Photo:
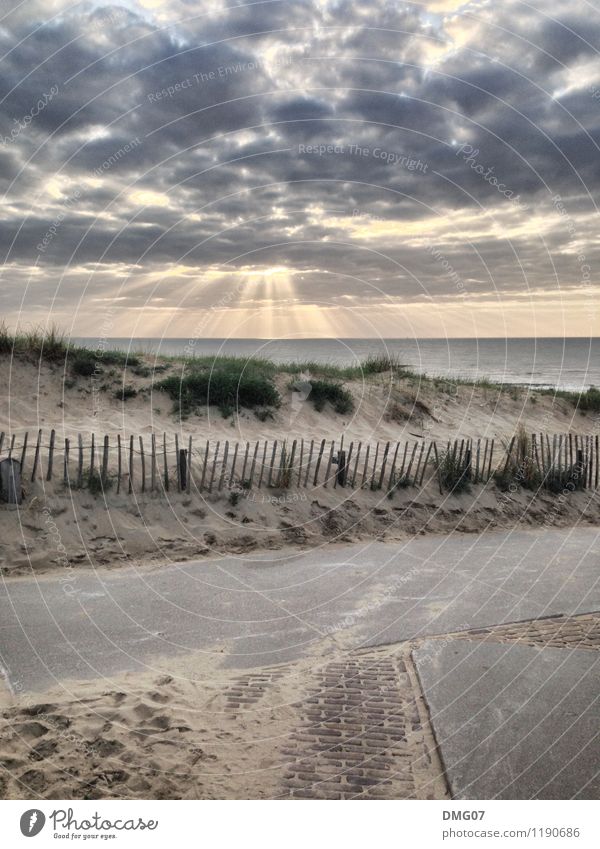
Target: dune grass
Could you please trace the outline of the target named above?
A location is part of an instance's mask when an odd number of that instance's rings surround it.
[[[236,405],[256,407],[276,406],[280,399],[273,382],[277,375],[306,375],[312,384],[311,399],[317,406],[330,402],[338,412],[350,412],[352,399],[341,384],[345,381],[358,381],[376,376],[428,385],[442,392],[449,392],[448,387],[464,386],[504,392],[515,398],[528,391],[533,402],[541,395],[549,395],[567,402],[582,412],[600,413],[600,388],[592,387],[583,392],[554,389],[529,389],[525,386],[494,382],[485,377],[471,379],[467,378],[429,375],[413,371],[393,356],[375,354],[352,366],[347,366],[311,361],[282,364],[266,359],[208,355],[190,358],[185,357],[135,353],[98,346],[94,349],[72,343],[67,335],[57,327],[35,327],[30,330],[12,333],[4,322],[0,322],[0,355],[11,356],[64,365],[75,378],[101,375],[105,366],[116,366],[129,369],[133,375],[154,380],[157,374],[177,368],[185,371],[184,384],[176,377],[176,384],[169,378],[153,385],[157,388],[164,388],[186,410],[206,402],[205,398],[229,411]]]
[[[105,350],[100,347],[95,350],[72,344],[66,334],[54,326],[48,328],[38,327],[16,333],[12,333],[4,322],[0,322],[0,355],[8,355],[18,357],[27,357],[52,363],[66,363],[74,374],[82,376],[90,376],[97,367],[101,369],[102,365],[139,366],[141,362],[139,356],[116,350]]]
[[[186,415],[201,406],[216,405],[226,417],[239,407],[244,408],[271,407],[280,405],[280,397],[273,381],[274,372],[268,366],[274,365],[234,358],[220,358],[216,360],[210,359],[210,364],[196,361],[177,375],[172,375],[153,385],[155,389],[165,391],[174,402],[176,412]]]

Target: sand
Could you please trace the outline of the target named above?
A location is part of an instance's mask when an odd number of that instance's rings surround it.
[[[204,655],[169,661],[168,673],[157,666],[145,673],[104,680],[67,683],[55,691],[34,695],[0,691],[0,796],[12,798],[288,798],[311,782],[303,772],[307,704],[314,700],[321,664],[333,662],[331,640],[311,660],[240,676]],[[352,542],[367,538],[393,540],[424,533],[479,532],[492,527],[575,525],[600,522],[600,502],[595,491],[575,492],[563,498],[520,489],[502,494],[492,481],[460,495],[441,494],[435,479],[421,489],[398,489],[391,498],[384,492],[328,488],[199,493],[147,493],[94,495],[86,490],[65,491],[59,474],[51,483],[26,481],[22,507],[0,506],[0,570],[5,578],[76,568],[113,569],[125,564],[142,568],[224,552],[238,554],[293,545],[306,548],[329,542]],[[508,437],[522,424],[528,431],[593,433],[597,423],[562,399],[482,388],[420,385],[406,381],[392,385],[385,376],[350,385],[357,408],[351,417],[338,416],[330,408],[320,413],[286,387],[289,378],[278,381],[284,404],[263,423],[251,411],[225,419],[213,408],[182,423],[170,414],[171,401],[160,393],[143,393],[125,403],[116,401],[108,389],[97,395],[82,378],[63,392],[61,368],[14,361],[5,372],[0,389],[0,430],[18,434],[56,427],[58,445],[68,435],[192,433],[195,438],[233,440],[324,438],[370,441],[423,438]],[[398,756],[408,771],[397,775],[388,790],[397,797],[444,798],[448,795],[432,738],[428,733],[408,655],[374,661],[381,670],[394,663],[406,688],[397,698],[406,708],[407,733],[401,733]],[[140,387],[149,381],[134,377],[127,381]],[[289,738],[296,747],[291,772]]]
[[[468,437],[495,437],[500,447],[521,424],[529,431],[592,433],[597,423],[592,416],[576,412],[568,401],[544,395],[531,396],[525,391],[449,385],[437,387],[407,379],[391,384],[389,375],[377,375],[367,381],[349,383],[357,408],[350,418],[338,415],[329,406],[322,412],[288,388],[289,376],[278,377],[283,404],[263,423],[250,410],[226,419],[213,407],[182,422],[170,414],[172,403],[163,393],[142,393],[124,403],[114,399],[110,385],[94,393],[89,379],[80,378],[65,390],[63,368],[16,359],[7,361],[0,386],[0,430],[17,434],[17,446],[26,430],[30,432],[29,462],[31,466],[35,431],[42,426],[46,445],[50,427],[56,428],[55,474],[50,484],[41,477],[32,484],[26,474],[24,502],[18,510],[0,505],[0,571],[6,575],[82,566],[115,568],[124,563],[133,564],[172,562],[223,552],[240,553],[292,545],[307,547],[330,541],[348,542],[368,538],[395,540],[418,533],[472,532],[519,523],[563,525],[599,521],[599,507],[596,492],[573,493],[562,500],[543,492],[534,499],[526,489],[503,494],[493,484],[473,486],[470,495],[441,494],[434,480],[422,489],[399,490],[390,499],[385,492],[328,488],[279,490],[270,488],[231,492],[227,486],[212,493],[178,493],[174,484],[168,493],[127,493],[126,468],[122,491],[95,495],[86,490],[67,490],[62,484],[62,453],[63,437],[83,433],[87,446],[94,431],[98,447],[105,432],[112,435],[111,463],[115,463],[114,435],[121,434],[126,446],[130,434],[144,435],[148,446],[150,432],[168,433],[170,446],[177,431],[184,445],[191,433],[200,452],[206,440],[310,439],[381,440],[449,439]],[[132,374],[126,381],[141,388],[150,380]],[[111,380],[119,386],[120,377],[117,371]]]
[[[169,661],[170,674],[145,673],[124,675],[112,680],[67,683],[63,688],[41,694],[5,695],[0,724],[0,792],[2,798],[85,799],[272,799],[310,796],[321,797],[447,798],[446,784],[416,677],[405,672],[412,661],[404,645],[344,657],[323,643],[308,660],[235,674],[207,662],[205,656],[190,656],[183,661]],[[383,686],[395,705],[388,722],[373,716],[378,687]],[[397,670],[392,691],[376,679],[390,667]],[[312,721],[313,704],[322,700],[326,718],[322,725]],[[342,729],[343,739],[326,737],[328,728]],[[357,763],[358,748],[366,750]],[[334,785],[329,792],[322,782]]]
[[[263,422],[251,411],[243,411],[226,419],[213,406],[184,420],[172,414],[173,402],[164,392],[146,391],[151,379],[128,373],[125,383],[143,391],[125,402],[114,399],[113,392],[123,385],[122,371],[117,371],[99,387],[86,378],[77,378],[72,386],[65,378],[63,366],[5,359],[0,373],[0,430],[20,434],[27,430],[56,428],[58,442],[77,434],[106,434],[191,433],[199,439],[224,439],[235,440],[320,438],[370,441],[407,439],[415,436],[446,440],[467,437],[499,437],[511,435],[522,425],[526,431],[587,434],[595,432],[597,420],[578,411],[566,400],[517,388],[506,389],[463,386],[445,382],[436,387],[430,382],[411,379],[393,380],[389,374],[375,375],[363,381],[351,381],[345,384],[355,401],[355,409],[351,415],[337,415],[329,405],[321,412],[316,411],[310,399],[290,389],[291,375],[279,375],[276,380],[282,399],[282,406]],[[170,373],[179,373],[177,366],[170,366]]]

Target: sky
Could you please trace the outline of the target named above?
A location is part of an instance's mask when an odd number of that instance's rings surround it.
[[[600,176],[600,7],[584,0],[513,2],[290,0],[228,4],[211,0],[128,0],[110,4],[56,0],[1,0],[0,7],[0,250],[3,256],[0,290],[0,316],[11,328],[53,324],[74,335],[92,337],[474,337],[599,335],[597,284],[600,253],[597,201]]]

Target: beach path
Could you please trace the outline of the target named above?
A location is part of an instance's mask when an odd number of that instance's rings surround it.
[[[6,579],[0,591],[0,657],[6,686],[8,746],[25,771],[13,778],[7,794],[109,795],[294,798],[385,798],[598,797],[597,683],[600,654],[600,530],[588,528],[497,531],[482,535],[421,536],[399,544],[373,543],[206,559],[167,566],[95,571],[65,570],[66,575]],[[29,745],[49,751],[44,770],[24,769]],[[59,765],[77,760],[83,744],[90,753],[84,773],[75,777]],[[138,781],[150,754],[169,752],[163,768]],[[116,766],[108,772],[103,753],[107,746]],[[200,748],[215,763],[198,763]],[[34,737],[25,745],[19,729]]]

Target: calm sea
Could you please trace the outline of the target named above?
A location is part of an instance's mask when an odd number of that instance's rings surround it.
[[[476,379],[487,378],[496,382],[524,384],[541,387],[553,386],[568,389],[579,389],[600,384],[600,338],[435,339],[274,339],[217,339],[139,338],[133,339],[115,338],[102,340],[101,347],[165,355],[192,354],[196,356],[215,355],[229,355],[267,358],[280,363],[299,362],[309,360],[338,365],[354,365],[371,355],[382,353],[390,355],[416,371],[430,375]],[[73,341],[91,348],[98,347],[98,339],[79,339]]]

